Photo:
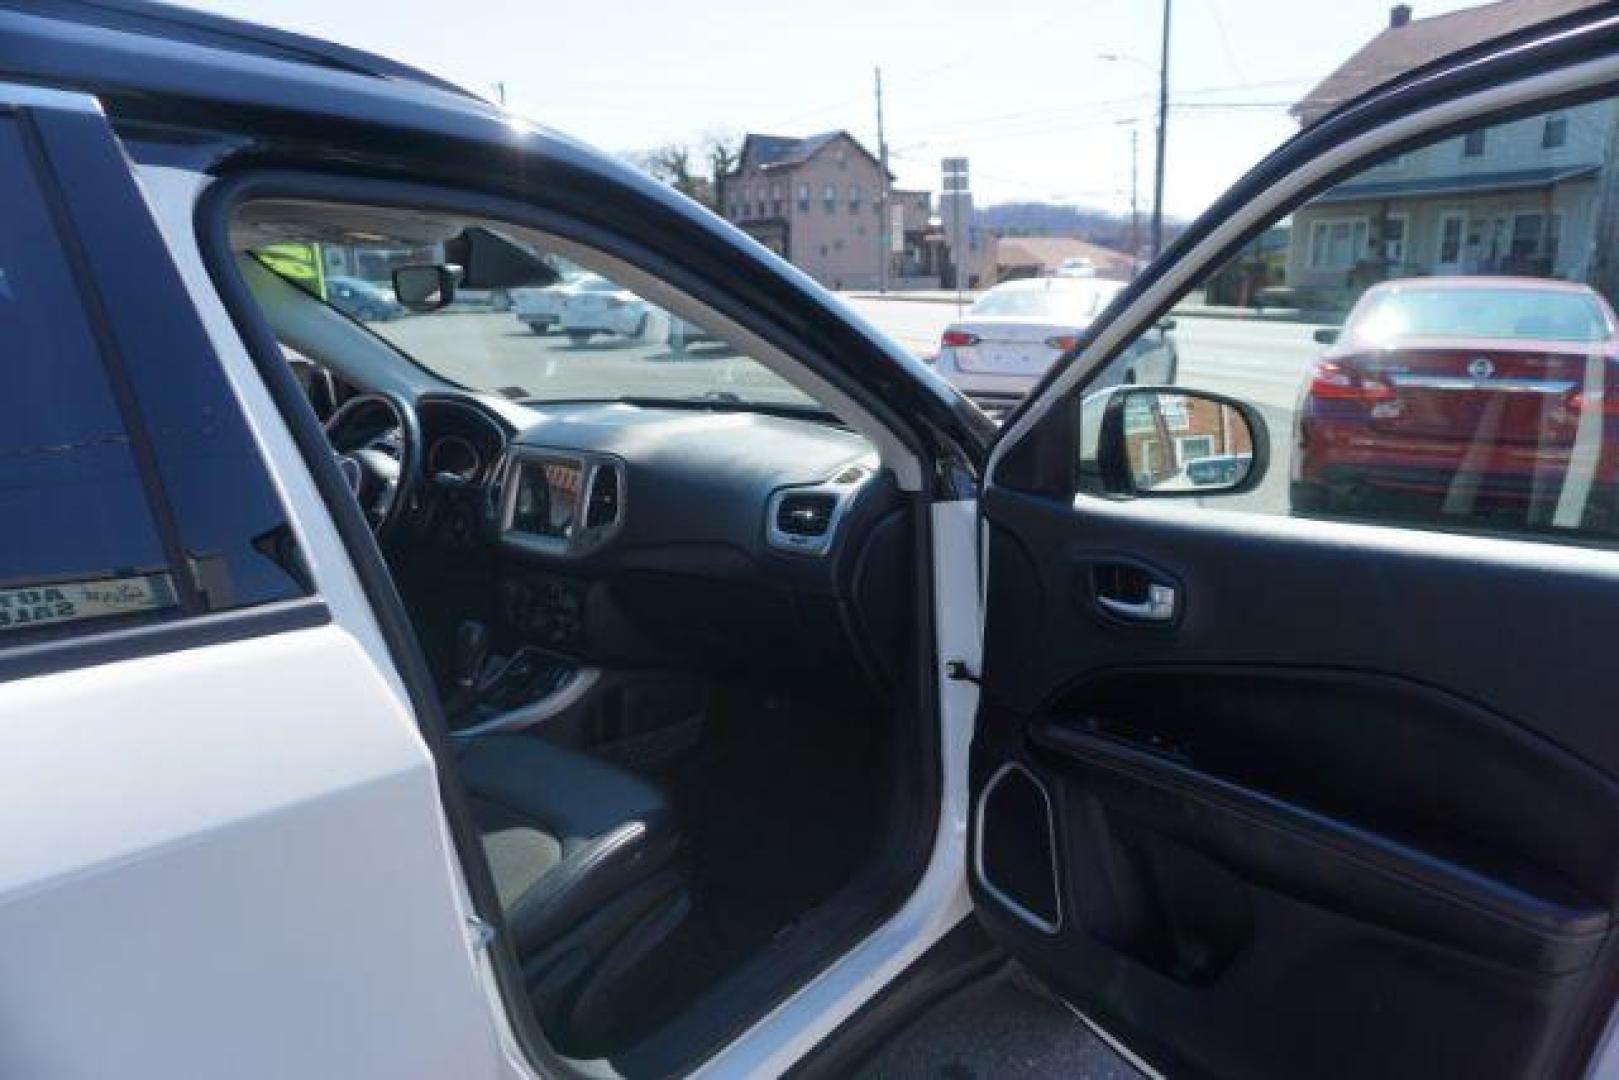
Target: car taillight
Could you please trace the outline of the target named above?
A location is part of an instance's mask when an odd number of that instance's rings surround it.
[[[976,335],[966,331],[951,329],[944,332],[941,341],[942,347],[964,347],[979,344],[980,338]]]
[[[1308,395],[1318,399],[1351,400],[1370,402],[1386,401],[1395,398],[1395,392],[1389,384],[1377,379],[1365,377],[1341,364],[1333,361],[1322,361],[1317,363],[1311,371]]]
[[[1073,335],[1059,335],[1045,339],[1045,344],[1050,347],[1066,353],[1077,345],[1079,338]]]

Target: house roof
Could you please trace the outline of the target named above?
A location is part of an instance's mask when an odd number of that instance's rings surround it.
[[[801,138],[752,133],[745,136],[740,159],[742,165],[755,165],[763,169],[792,168],[805,163],[823,148],[840,138],[845,139],[876,165],[879,160],[845,130],[836,130]]]
[[[1036,267],[1045,272],[1054,271],[1066,258],[1089,258],[1099,275],[1120,274],[1128,276],[1131,269],[1131,260],[1127,254],[1096,244],[1070,237],[1001,237],[996,240],[995,265],[1003,267]]]
[[[1343,183],[1317,197],[1312,205],[1391,198],[1407,198],[1531,190],[1549,187],[1558,183],[1593,178],[1599,170],[1594,164],[1569,167],[1550,167],[1444,176]]]
[[[1591,6],[1603,0],[1502,0],[1492,3],[1395,25],[1391,22],[1293,106],[1289,112],[1303,125],[1308,125],[1340,105],[1397,76],[1459,50]]]

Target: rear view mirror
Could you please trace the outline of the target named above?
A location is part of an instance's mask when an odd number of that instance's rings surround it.
[[[1102,392],[1086,400],[1083,414],[1097,424],[1093,461],[1082,463],[1082,471],[1098,478],[1102,494],[1126,498],[1192,496],[1250,491],[1262,481],[1268,464],[1268,431],[1262,417],[1249,405],[1217,394],[1174,387],[1119,386]]]
[[[458,269],[447,265],[414,265],[396,268],[392,275],[394,292],[399,302],[410,311],[421,313],[432,312],[448,306],[454,298]]]
[[[1338,339],[1340,331],[1335,328],[1321,328],[1314,331],[1313,336],[1313,340],[1317,343],[1325,345],[1331,345],[1336,343]]]

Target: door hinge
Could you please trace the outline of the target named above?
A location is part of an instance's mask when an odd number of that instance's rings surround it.
[[[470,943],[476,951],[487,951],[494,941],[496,936],[496,930],[494,926],[480,916],[474,915],[468,917],[467,924]]]
[[[969,682],[975,685],[981,685],[979,676],[971,670],[966,661],[958,659],[950,659],[945,662],[945,674],[951,681],[962,681]]]

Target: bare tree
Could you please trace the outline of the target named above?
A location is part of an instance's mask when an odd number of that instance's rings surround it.
[[[741,142],[734,134],[712,131],[704,136],[703,146],[711,178],[713,198],[712,208],[722,213],[726,203],[726,184],[729,176],[740,164]]]
[[[676,141],[670,142],[630,157],[636,164],[654,178],[712,209],[718,210],[724,206],[724,187],[728,174],[735,170],[739,162],[740,142],[733,136],[723,133],[708,133],[697,145]]]

